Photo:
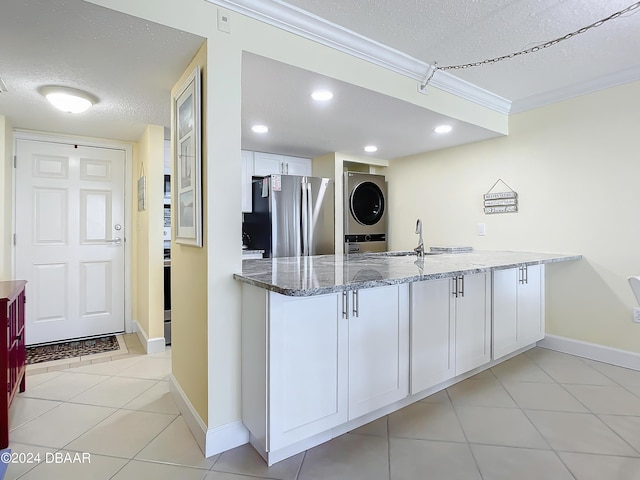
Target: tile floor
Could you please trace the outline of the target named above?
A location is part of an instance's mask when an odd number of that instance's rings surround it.
[[[136,353],[135,341],[127,340],[133,353],[117,360],[28,375],[28,390],[17,398],[11,410],[11,447],[14,452],[39,453],[43,459],[55,452],[90,452],[91,463],[68,464],[9,465],[6,479],[150,479],[247,480],[265,479],[296,480],[405,480],[428,479],[493,480],[533,479],[622,480],[640,479],[640,373],[539,348],[530,351],[397,412],[269,468],[247,444],[211,458],[204,458],[169,394],[167,376],[170,370],[170,351],[149,357]]]

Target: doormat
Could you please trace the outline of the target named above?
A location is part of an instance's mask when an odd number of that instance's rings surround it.
[[[119,350],[119,344],[115,335],[82,340],[75,340],[52,344],[36,346],[26,347],[26,364],[32,364],[50,361],[83,356],[111,351]]]

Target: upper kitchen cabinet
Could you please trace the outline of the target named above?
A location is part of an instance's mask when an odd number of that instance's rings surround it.
[[[310,176],[312,172],[312,168],[311,159],[272,154],[259,152],[254,152],[254,176],[265,176],[275,174]]]

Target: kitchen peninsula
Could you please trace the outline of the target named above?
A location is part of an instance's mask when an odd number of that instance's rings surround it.
[[[580,260],[580,255],[500,251],[429,255],[419,258],[409,252],[279,258],[243,261],[243,273],[234,275],[242,284],[242,415],[253,445],[268,464],[272,464],[408,405],[530,348],[544,336],[544,264]]]

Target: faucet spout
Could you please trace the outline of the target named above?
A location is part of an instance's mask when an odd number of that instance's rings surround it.
[[[419,235],[418,244],[418,245],[414,250],[419,258],[424,256],[424,244],[422,230],[422,221],[419,219],[417,219],[415,233]]]

